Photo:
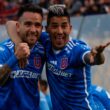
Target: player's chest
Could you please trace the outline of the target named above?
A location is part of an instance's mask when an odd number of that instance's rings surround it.
[[[28,69],[29,68],[33,68],[39,70],[37,69],[41,69],[45,61],[45,56],[40,54],[33,53],[33,55],[32,53],[28,59],[27,64]]]
[[[65,55],[63,54],[48,54],[46,61],[51,64],[55,66],[60,69],[65,69],[69,66],[71,62],[71,58],[66,54]]]

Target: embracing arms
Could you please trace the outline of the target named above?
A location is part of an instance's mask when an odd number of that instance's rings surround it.
[[[17,45],[23,41],[19,38],[19,37],[17,33],[16,26],[17,21],[8,21],[6,24],[7,31],[9,36],[13,42]]]
[[[7,51],[8,50],[3,47],[0,47],[1,48],[0,51],[0,86],[4,85],[7,80],[9,77],[11,71],[13,67],[14,67],[18,60],[29,56],[30,55],[30,51],[28,45],[25,43],[20,43],[16,48],[15,53],[14,54],[10,56],[11,55],[7,55],[5,54]],[[6,56],[8,57],[8,60],[5,59],[7,59]]]
[[[107,43],[102,45],[100,45],[95,47],[91,49],[91,51],[84,56],[84,60],[86,64],[95,65],[99,65],[104,63],[105,59],[103,52],[105,48],[109,45],[110,45],[110,42]],[[7,30],[10,37],[15,44],[17,44],[21,42],[22,42],[17,33],[16,28],[16,22],[12,21],[7,22],[7,23],[6,27],[7,25]]]

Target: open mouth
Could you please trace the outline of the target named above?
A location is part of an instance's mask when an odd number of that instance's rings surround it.
[[[64,36],[60,35],[59,35],[55,37],[55,40],[59,42],[63,41],[64,40]]]

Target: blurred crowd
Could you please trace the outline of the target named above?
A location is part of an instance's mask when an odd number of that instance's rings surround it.
[[[37,4],[42,7],[45,17],[46,20],[46,16],[48,12],[47,10],[50,5],[55,4],[65,4],[67,6],[68,12],[69,12],[71,16],[85,16],[89,15],[102,14],[109,14],[110,12],[110,0],[0,0],[0,24],[2,24],[6,23],[6,21],[11,19],[15,20],[17,19],[16,15],[17,11],[18,10],[20,6],[25,5],[23,4],[33,3]]]

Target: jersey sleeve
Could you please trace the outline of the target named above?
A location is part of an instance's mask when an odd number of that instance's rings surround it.
[[[91,49],[86,43],[82,41],[78,41],[78,50],[79,62],[82,64],[86,64],[85,59],[84,61],[84,56],[88,53],[89,53]]]
[[[7,59],[6,56],[6,53],[8,58],[8,55],[6,51],[6,48],[4,46],[0,46],[0,67],[3,66]]]
[[[5,64],[7,64],[10,68],[14,68],[12,67],[16,64],[17,60],[17,59],[14,53],[13,55],[8,48],[4,46],[0,45],[0,67],[1,67]]]

